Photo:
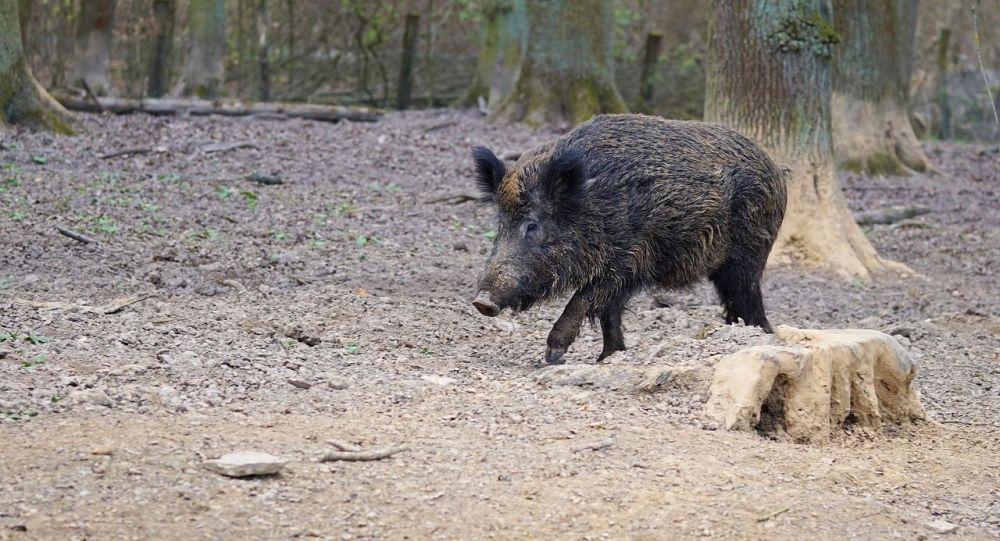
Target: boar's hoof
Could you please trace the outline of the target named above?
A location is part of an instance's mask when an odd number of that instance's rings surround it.
[[[500,309],[491,299],[489,292],[485,291],[480,291],[473,302],[473,304],[481,314],[490,317],[494,317],[500,314]]]
[[[564,360],[563,358],[567,350],[567,347],[559,347],[549,346],[546,351],[546,363],[550,365],[563,364]]]

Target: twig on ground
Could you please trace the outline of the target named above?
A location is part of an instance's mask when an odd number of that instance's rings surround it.
[[[56,226],[56,230],[61,234],[72,239],[85,244],[95,243],[96,240],[62,226]]]
[[[101,159],[109,159],[118,157],[123,156],[131,156],[144,155],[153,152],[153,149],[149,148],[132,148],[105,154],[98,156]]]
[[[257,173],[254,173],[247,175],[246,180],[258,183],[265,185],[278,185],[283,184],[283,180],[277,176],[273,176],[265,175]]]
[[[96,307],[80,303],[70,303],[58,301],[34,301],[23,299],[14,299],[15,303],[42,309],[51,310],[78,310],[87,313],[91,313],[105,315],[116,313],[126,307],[150,298],[155,297],[155,295],[136,295],[113,300],[103,305]]]
[[[220,152],[225,152],[241,148],[248,148],[259,149],[258,145],[254,143],[246,141],[241,142],[208,144],[201,149],[205,154]]]
[[[429,133],[450,127],[458,124],[458,121],[448,121],[438,124],[434,125],[424,129],[423,133],[425,134]]]
[[[762,523],[777,517],[789,511],[790,509],[786,507],[778,510],[766,516],[758,518],[755,522]]]
[[[592,451],[597,451],[606,449],[611,447],[615,445],[615,440],[612,438],[608,438],[608,439],[578,447],[574,448],[572,452],[577,453],[589,450]]]
[[[361,452],[364,450],[362,448],[344,441],[330,438],[332,439],[327,439],[327,443],[335,448],[340,451],[353,452]]]
[[[433,204],[446,202],[452,205],[456,205],[471,201],[479,200],[479,197],[467,194],[456,194],[448,196],[424,201],[428,204]]]
[[[319,459],[320,462],[341,461],[372,461],[384,459],[408,450],[407,446],[398,446],[394,447],[380,449],[353,451],[340,451],[328,452]]]

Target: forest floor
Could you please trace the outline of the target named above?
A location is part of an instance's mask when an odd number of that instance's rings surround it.
[[[649,393],[624,392],[611,385],[543,385],[538,382],[546,335],[561,306],[553,304],[514,317],[483,318],[470,305],[475,279],[490,249],[492,212],[476,204],[427,203],[435,198],[474,192],[469,148],[487,143],[499,154],[520,151],[556,135],[549,131],[487,125],[471,112],[431,111],[392,115],[372,124],[85,116],[75,137],[22,133],[0,134],[0,504],[0,539],[459,539],[847,539],[936,539],[935,520],[953,524],[962,540],[1000,537],[1000,156],[995,148],[933,143],[925,149],[945,175],[934,179],[840,176],[852,211],[864,212],[896,205],[926,204],[930,214],[865,230],[882,255],[905,263],[925,277],[887,276],[873,284],[851,283],[797,266],[769,268],[763,288],[771,322],[805,328],[871,328],[893,333],[920,366],[916,384],[933,423],[889,429],[883,438],[846,433],[825,444],[801,445],[712,429],[700,420],[704,389]],[[704,285],[668,294],[669,305],[637,297],[625,317],[627,350],[611,363],[643,365],[708,363],[722,354],[766,339],[755,329],[723,326],[712,289]],[[232,480],[206,470],[202,461],[237,450],[260,450],[289,460],[279,476]],[[410,450],[381,461],[318,463],[332,437],[368,448],[405,444]],[[593,363],[600,348],[599,331],[586,327],[566,362]],[[60,225],[97,240],[85,245],[56,232]],[[130,148],[149,148],[149,153],[108,158],[99,156]],[[252,174],[280,176],[278,186],[246,180]],[[611,446],[579,451],[601,441]]]

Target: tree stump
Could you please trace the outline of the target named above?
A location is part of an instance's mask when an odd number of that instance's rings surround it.
[[[751,347],[726,356],[716,366],[709,399],[704,410],[706,417],[729,430],[755,430],[765,434],[802,443],[826,441],[836,432],[852,426],[870,433],[881,433],[883,422],[905,424],[926,418],[918,392],[911,387],[918,368],[893,337],[877,331],[865,330],[802,330],[781,325],[775,334],[782,344]]]

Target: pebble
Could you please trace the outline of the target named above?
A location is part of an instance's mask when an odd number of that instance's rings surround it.
[[[943,520],[935,520],[924,524],[929,529],[939,534],[950,534],[956,532],[960,526]]]
[[[303,380],[293,379],[288,379],[288,383],[298,388],[303,389],[310,389],[313,385],[310,383]]]
[[[204,468],[228,477],[241,477],[261,475],[271,475],[279,473],[285,465],[285,461],[272,455],[256,451],[240,451],[226,454],[217,459],[209,460],[204,462]]]
[[[109,408],[113,406],[113,401],[103,390],[93,389],[89,389],[71,392],[69,395],[70,400],[74,403],[81,404],[91,404],[109,407]]]
[[[331,389],[336,390],[343,390],[349,388],[349,383],[344,380],[338,379],[331,379],[327,382],[327,386]]]

